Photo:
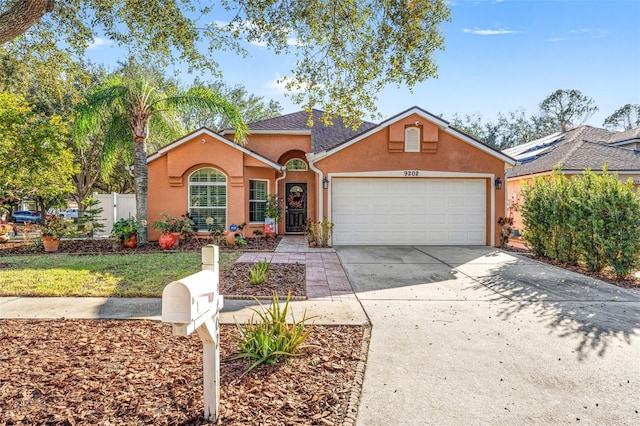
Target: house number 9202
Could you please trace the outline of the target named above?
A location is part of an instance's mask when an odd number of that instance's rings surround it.
[[[419,176],[419,171],[415,170],[405,170],[404,172],[404,176],[409,177],[415,177]]]

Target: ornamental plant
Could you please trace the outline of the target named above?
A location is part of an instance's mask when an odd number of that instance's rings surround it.
[[[60,239],[68,234],[68,223],[64,221],[61,217],[54,215],[45,217],[43,224],[40,227],[41,235],[51,237],[55,239]]]
[[[329,247],[329,242],[334,226],[332,222],[328,221],[326,215],[321,222],[314,222],[307,218],[304,229],[304,233],[307,237],[310,246],[321,247]]]
[[[608,267],[619,278],[625,277],[640,266],[640,197],[634,192],[632,180],[622,183],[616,174],[609,174],[605,166],[601,175],[586,169],[581,176],[570,179],[563,175],[558,167],[551,176],[536,178],[532,184],[524,189],[521,211],[525,228],[523,235],[536,255],[547,257],[560,262],[572,264],[583,263],[589,270],[599,272]]]
[[[301,355],[301,350],[304,342],[312,331],[313,325],[308,326],[304,323],[310,319],[304,311],[302,320],[296,321],[291,313],[292,324],[287,324],[287,317],[291,293],[289,292],[283,307],[280,306],[278,295],[274,293],[270,308],[266,308],[256,299],[260,306],[260,310],[252,309],[257,316],[257,320],[254,315],[245,326],[236,322],[237,329],[240,333],[237,342],[240,353],[230,359],[248,359],[251,363],[243,374],[247,374],[259,365],[265,362],[272,365],[277,364],[280,360]]]
[[[183,215],[179,217],[175,217],[165,213],[161,213],[161,220],[155,221],[152,225],[154,228],[159,230],[164,233],[181,233],[183,237],[188,240],[193,236],[196,225],[194,221],[187,215]]]
[[[251,284],[254,285],[259,285],[267,282],[270,272],[271,262],[263,261],[256,262],[250,269],[248,278]]]
[[[126,219],[122,218],[116,222],[113,226],[111,236],[116,238],[122,241],[128,241],[131,235],[138,235],[142,230],[143,224],[134,217],[131,217]]]
[[[265,218],[273,218],[278,223],[281,217],[282,208],[278,199],[278,194],[273,194],[268,197],[265,208]]]

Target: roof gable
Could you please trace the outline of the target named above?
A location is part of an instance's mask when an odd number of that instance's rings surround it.
[[[147,164],[165,155],[170,151],[182,145],[192,141],[196,138],[200,136],[206,135],[212,138],[218,142],[223,143],[242,152],[247,155],[256,159],[279,171],[283,170],[283,166],[276,163],[259,154],[233,142],[225,138],[205,127],[203,127],[161,148],[156,152],[147,157]]]
[[[394,123],[402,120],[414,114],[434,124],[444,131],[465,142],[497,158],[506,163],[513,165],[516,161],[508,155],[503,153],[464,133],[450,126],[448,122],[416,106],[398,114],[363,132],[324,152],[316,153],[311,156],[310,160],[315,161],[334,154],[354,144],[359,142],[377,132],[378,132]]]

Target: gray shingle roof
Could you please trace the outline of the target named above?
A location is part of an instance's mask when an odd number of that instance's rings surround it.
[[[310,112],[306,111],[301,111],[248,124],[250,132],[255,131],[272,131],[276,134],[280,131],[310,130],[311,134],[312,152],[317,153],[330,149],[376,126],[376,123],[363,122],[355,132],[350,127],[346,127],[341,118],[333,118],[331,126],[324,126],[321,118],[325,112],[315,109]],[[310,114],[314,121],[314,125],[310,128],[308,125]],[[225,129],[226,132],[233,129]]]
[[[543,137],[540,141],[545,141],[545,146],[541,147],[532,142],[529,151],[523,151],[515,157],[523,163],[517,165],[507,173],[508,177],[514,177],[551,171],[555,167],[562,163],[562,169],[566,171],[581,171],[587,168],[600,171],[606,162],[609,171],[628,171],[632,170],[640,172],[640,152],[615,146],[609,145],[618,133],[611,132],[604,129],[594,128],[590,126],[581,126],[575,129],[561,133],[551,140]],[[535,155],[527,157],[527,153]]]

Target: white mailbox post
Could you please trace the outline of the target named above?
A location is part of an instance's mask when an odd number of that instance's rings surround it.
[[[202,271],[169,284],[164,288],[162,296],[162,322],[173,323],[173,335],[186,336],[197,330],[203,344],[204,416],[206,420],[215,422],[218,417],[219,387],[219,312],[223,306],[223,296],[219,294],[219,252],[217,246],[207,245],[202,250]]]

